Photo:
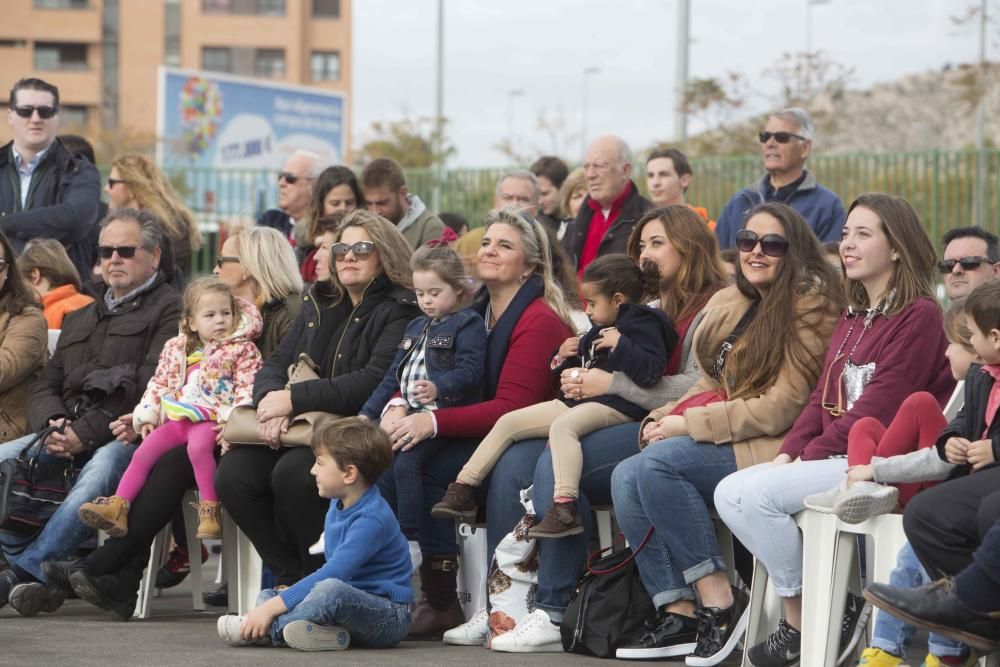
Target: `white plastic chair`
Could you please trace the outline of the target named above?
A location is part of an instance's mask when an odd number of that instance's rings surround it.
[[[190,502],[197,502],[196,492],[190,489],[185,495],[182,502],[182,508],[190,558],[190,578],[192,590],[193,610],[202,611],[205,607],[202,596],[201,557],[201,542],[197,537],[198,511],[191,506]],[[151,601],[154,594],[159,594],[159,590],[155,588],[156,573],[169,556],[171,533],[171,526],[169,522],[154,539],[148,564],[144,572],[138,593],[138,597],[134,617],[145,619],[149,617]]]
[[[246,537],[227,513],[223,511],[223,546],[222,555],[226,574],[230,612],[243,615],[253,608],[260,593],[263,570],[263,563],[251,541]]]

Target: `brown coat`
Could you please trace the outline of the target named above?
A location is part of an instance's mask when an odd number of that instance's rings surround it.
[[[0,442],[6,442],[28,433],[27,398],[29,385],[37,376],[47,357],[47,324],[40,308],[29,306],[20,315],[12,316],[5,310],[0,310]]]
[[[772,460],[776,455],[783,439],[807,403],[817,381],[832,330],[840,315],[839,308],[830,300],[815,293],[801,298],[799,311],[808,312],[822,301],[829,305],[821,315],[797,322],[797,331],[815,362],[811,371],[803,372],[787,360],[772,386],[759,396],[717,402],[706,406],[689,408],[684,415],[688,432],[695,441],[718,444],[732,443],[738,469]],[[693,345],[703,374],[682,398],[652,412],[643,423],[666,416],[678,402],[698,393],[720,388],[720,384],[705,371],[712,366],[721,344],[737,324],[750,305],[750,300],[733,285],[716,293],[704,308],[705,314],[696,332]],[[817,325],[821,335],[817,336],[811,329]],[[767,344],[766,340],[754,344]]]

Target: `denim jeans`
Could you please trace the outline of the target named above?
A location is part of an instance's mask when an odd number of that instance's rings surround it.
[[[904,658],[906,650],[910,645],[916,631],[915,627],[879,609],[876,613],[871,646]],[[907,542],[898,554],[896,567],[892,570],[888,583],[894,587],[905,588],[915,588],[931,582],[920,564],[911,546]],[[966,655],[970,650],[959,642],[931,632],[928,637],[929,652],[937,657]]]
[[[640,544],[651,526],[656,528],[646,547],[636,555],[636,561],[644,586],[657,607],[681,600],[695,600],[692,584],[703,577],[726,569],[710,512],[714,492],[719,481],[737,469],[731,445],[701,444],[686,435],[650,443],[640,452],[619,464],[612,475],[612,491],[617,520],[633,549]]]
[[[827,490],[844,480],[847,463],[845,458],[811,461],[802,461],[779,465],[764,463],[739,470],[718,483],[714,496],[717,512],[733,533],[766,567],[776,593],[783,598],[801,595],[802,579],[802,537],[794,518],[796,514],[804,509],[804,497]]]
[[[373,648],[390,648],[399,643],[409,632],[411,617],[410,606],[362,591],[337,579],[326,579],[316,584],[303,600],[291,610],[277,617],[273,622],[270,634],[272,643],[279,646],[284,645],[283,630],[290,622],[303,620],[326,626],[340,626],[350,631],[352,645]],[[279,594],[273,589],[266,589],[261,591],[257,601],[258,606]]]
[[[583,462],[578,501],[584,527],[583,534],[555,539],[539,539],[539,573],[535,607],[546,611],[553,621],[560,621],[576,587],[586,560],[591,531],[591,504],[606,505],[611,503],[611,474],[617,464],[637,451],[638,421],[599,430],[583,438],[581,442]],[[492,551],[504,534],[509,533],[524,513],[517,491],[534,483],[533,505],[537,516],[542,516],[551,507],[554,490],[554,477],[551,454],[544,449],[544,440],[528,440],[512,445],[500,459],[489,480],[487,512],[488,526],[488,548]]]
[[[70,556],[83,541],[93,534],[93,529],[84,525],[78,518],[78,511],[81,505],[99,496],[106,496],[113,493],[135,450],[137,445],[126,445],[116,440],[96,449],[86,460],[75,484],[61,505],[38,535],[29,538],[9,532],[0,532],[0,542],[7,560],[44,582],[40,564],[48,560],[62,560]],[[0,445],[0,461],[16,457],[34,435],[29,435]]]

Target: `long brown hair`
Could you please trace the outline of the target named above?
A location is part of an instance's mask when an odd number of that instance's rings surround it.
[[[876,215],[893,251],[898,255],[898,261],[893,262],[893,272],[888,284],[886,294],[893,294],[891,302],[886,303],[883,313],[888,316],[899,312],[921,297],[934,299],[934,271],[937,259],[933,246],[922,225],[918,214],[906,200],[900,197],[883,193],[861,194],[849,207],[848,216],[857,207],[868,209]],[[864,310],[878,304],[870,304],[870,297],[861,282],[848,278],[846,282],[848,302],[855,309]]]
[[[184,240],[194,252],[202,246],[202,237],[200,229],[192,213],[157,165],[150,159],[140,154],[130,153],[119,157],[112,162],[112,166],[118,170],[120,178],[125,182],[140,209],[152,212],[162,223],[168,235],[174,240]]]
[[[627,243],[627,254],[638,264],[641,251],[641,236],[644,226],[653,221],[658,221],[663,225],[666,237],[681,259],[681,265],[676,275],[670,279],[662,279],[656,266],[640,266],[650,283],[648,289],[650,298],[661,298],[661,309],[675,322],[684,320],[700,309],[711,295],[729,284],[728,275],[721,259],[716,238],[699,215],[683,204],[651,209],[636,223]]]
[[[412,272],[409,261],[414,250],[398,230],[396,226],[378,214],[362,209],[358,209],[349,213],[338,228],[336,234],[336,242],[340,241],[345,230],[351,227],[358,227],[365,230],[375,246],[382,271],[394,286],[412,290]],[[339,279],[335,270],[331,270],[329,281],[334,296],[333,303],[338,304],[347,293]]]
[[[6,279],[0,291],[0,308],[12,316],[20,315],[27,307],[40,305],[36,294],[18,269],[16,262],[16,254],[12,245],[5,233],[0,232],[0,245],[3,249],[3,258],[6,262]]]
[[[770,202],[757,207],[748,220],[758,215],[767,215],[779,221],[789,246],[780,264],[774,280],[763,294],[747,280],[742,271],[742,265],[737,263],[736,287],[743,295],[759,303],[756,315],[733,347],[725,366],[725,382],[730,398],[742,398],[759,395],[773,385],[786,361],[802,373],[818,374],[823,360],[810,353],[802,340],[803,328],[811,335],[828,337],[831,331],[824,326],[825,314],[833,309],[842,310],[846,300],[838,273],[827,260],[817,238],[799,213],[785,204]]]

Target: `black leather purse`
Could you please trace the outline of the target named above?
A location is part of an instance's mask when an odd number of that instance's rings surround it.
[[[22,450],[17,457],[0,462],[0,529],[28,536],[39,532],[62,504],[75,483],[79,473],[72,459],[54,461],[41,459],[45,439],[52,433],[63,431],[62,427],[49,427],[38,433]]]

